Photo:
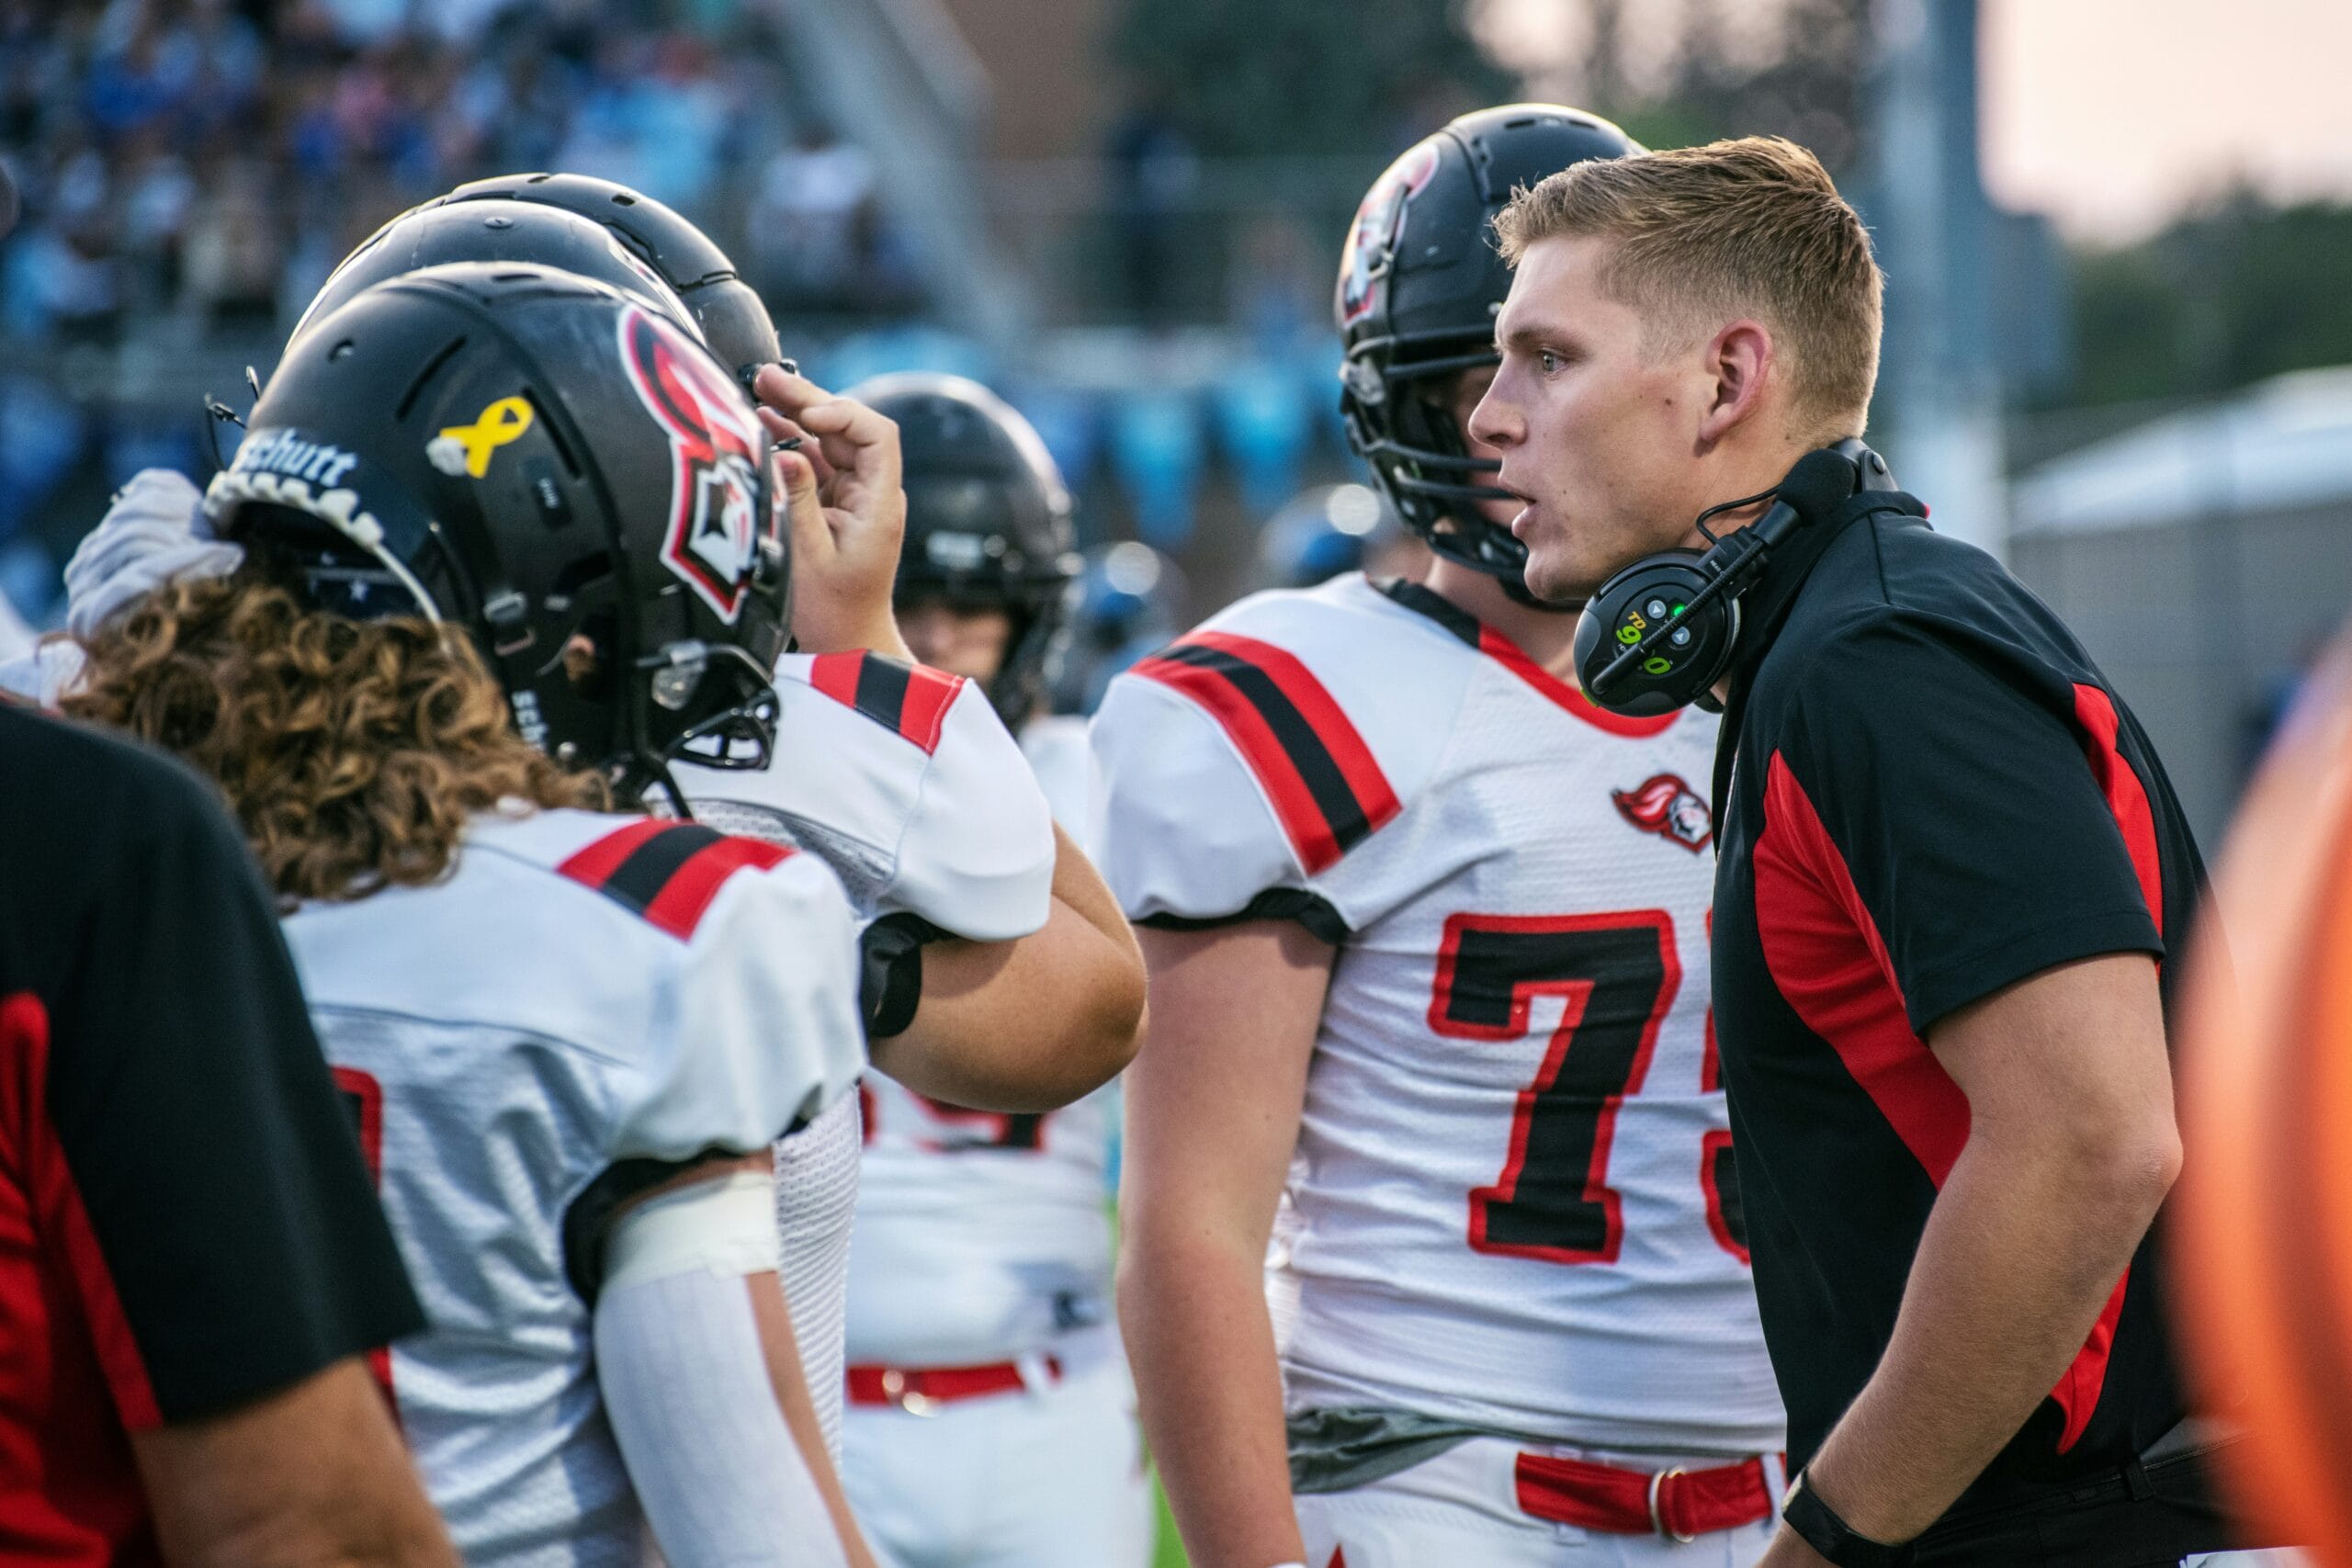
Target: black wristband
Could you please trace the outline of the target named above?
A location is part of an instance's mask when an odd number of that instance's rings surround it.
[[[1781,1514],[1782,1521],[1818,1553],[1838,1568],[1909,1568],[1915,1555],[1911,1544],[1890,1545],[1858,1534],[1808,1487],[1804,1485],[1801,1474],[1786,1495]]]

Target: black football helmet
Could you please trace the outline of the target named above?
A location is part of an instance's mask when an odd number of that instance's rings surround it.
[[[294,328],[295,338],[369,287],[433,265],[458,263],[522,263],[552,267],[609,285],[662,311],[700,339],[703,330],[676,291],[652,266],[604,226],[560,208],[516,201],[485,200],[454,205],[435,201],[413,208],[385,223],[335,268]]]
[[[770,674],[786,640],[786,575],[765,430],[725,369],[684,331],[634,297],[574,275],[514,264],[432,266],[364,291],[296,340],[252,414],[246,438],[205,498],[215,531],[241,543],[313,605],[355,617],[418,613],[467,629],[506,691],[519,732],[563,763],[608,766],[624,799],[661,783],[682,810],[666,765],[681,755],[720,767],[764,767],[773,753],[777,703]]]
[[[899,428],[908,511],[896,590],[900,604],[937,598],[959,608],[1002,609],[1012,619],[1012,635],[1003,666],[985,689],[1008,728],[1017,729],[1041,704],[1067,632],[1070,587],[1080,570],[1071,520],[1071,502],[1057,465],[1028,420],[986,388],[963,377],[908,371],[873,378],[847,392],[894,421]]]
[[[1464,114],[1408,151],[1374,182],[1357,212],[1342,256],[1334,305],[1345,349],[1340,405],[1351,446],[1368,461],[1404,525],[1441,556],[1496,577],[1520,603],[1539,604],[1523,584],[1526,547],[1508,530],[1479,514],[1476,502],[1513,498],[1477,477],[1496,471],[1495,462],[1472,458],[1445,398],[1451,378],[1464,370],[1498,363],[1493,328],[1512,276],[1496,248],[1490,222],[1517,189],[1580,161],[1627,155],[1643,150],[1613,124],[1569,107],[1523,103]]]
[[[741,279],[733,262],[706,233],[670,207],[614,182],[582,175],[538,173],[489,178],[464,184],[439,199],[443,205],[482,200],[514,200],[558,208],[601,224],[650,265],[685,302],[712,353],[745,385],[760,367],[784,360],[773,321],[758,292]]]

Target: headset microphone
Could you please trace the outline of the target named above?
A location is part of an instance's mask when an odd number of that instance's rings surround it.
[[[1683,548],[1645,558],[1613,575],[1590,599],[1576,637],[1577,669],[1584,692],[1597,705],[1630,716],[1655,716],[1702,699],[1731,663],[1740,627],[1740,597],[1758,577],[1772,550],[1799,528],[1828,517],[1859,489],[1893,488],[1883,459],[1854,439],[1805,455],[1774,490],[1710,509],[1697,523],[1713,546],[1704,552]],[[1705,530],[1705,518],[1768,497],[1773,503],[1756,523],[1718,541]]]

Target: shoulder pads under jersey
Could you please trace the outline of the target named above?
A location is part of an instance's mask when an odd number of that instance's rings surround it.
[[[855,1083],[865,1055],[857,1002],[857,943],[854,919],[835,877],[815,858],[764,841],[724,835],[703,824],[649,822],[630,825],[573,852],[557,870],[624,905],[679,942],[662,973],[655,1018],[670,1024],[646,1043],[644,1082],[615,1134],[613,1159],[680,1160],[713,1148],[749,1154],[811,1119]]]
[[[786,656],[775,671],[781,711],[775,764],[761,773],[737,773],[680,765],[676,774],[698,818],[733,832],[800,844],[822,858],[840,875],[860,917],[910,913],[955,935],[983,941],[1012,940],[1041,929],[1048,912],[1055,851],[1047,806],[1017,745],[973,682],[869,653]]]
[[[1252,596],[1137,665],[1114,682],[1093,729],[1102,802],[1097,843],[1106,873],[1131,918],[1194,920],[1245,916],[1274,890],[1311,888],[1346,913],[1347,899],[1328,879],[1345,856],[1396,818],[1430,774],[1445,739],[1468,669],[1440,638],[1430,637],[1359,582]]]

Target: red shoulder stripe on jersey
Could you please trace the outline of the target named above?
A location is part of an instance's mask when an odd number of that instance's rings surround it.
[[[770,869],[794,852],[786,847],[752,840],[728,837],[702,825],[650,819],[628,826],[583,848],[557,867],[560,874],[596,889],[680,940],[689,939],[727,879],[742,868]]]
[[[1304,869],[1311,875],[1327,869],[1401,811],[1401,805],[1362,737],[1324,687],[1298,659],[1272,644],[1230,634],[1204,631],[1188,637],[1134,667],[1133,673],[1175,690],[1211,714],[1232,739],[1268,795]]]
[[[580,849],[558,866],[559,874],[598,889],[641,844],[676,824],[657,818],[648,818],[631,823]]]
[[[1828,1043],[1940,1190],[1967,1139],[1971,1115],[1965,1097],[1920,1038],[1911,1032],[1904,1000],[1883,940],[1838,849],[1782,757],[1776,752],[1769,762],[1764,826],[1754,851],[1755,901],[1773,915],[1758,922],[1768,964],[1777,987],[1810,1030]],[[2068,1450],[2085,1431],[2098,1403],[2130,1277],[2126,1270],[2084,1346],[2051,1393],[2064,1417],[2057,1451]]]
[[[935,753],[943,731],[945,713],[965,683],[964,678],[865,651],[818,655],[812,661],[810,682],[818,691],[886,726],[929,754]]]
[[[683,940],[690,938],[708,907],[729,877],[741,868],[771,869],[795,852],[786,847],[757,840],[724,837],[698,851],[684,863],[643,910],[648,920]]]
[[[74,1302],[124,1427],[134,1431],[155,1427],[162,1418],[146,1365],[78,1185],[49,1116],[50,1020],[40,998],[28,992],[0,998],[0,1130],[16,1147],[19,1175],[36,1226],[53,1227],[58,1260],[70,1280]],[[0,1289],[40,1291],[37,1263],[21,1274],[13,1269],[0,1279]],[[52,1314],[53,1308],[39,1308],[17,1316],[34,1323]]]

